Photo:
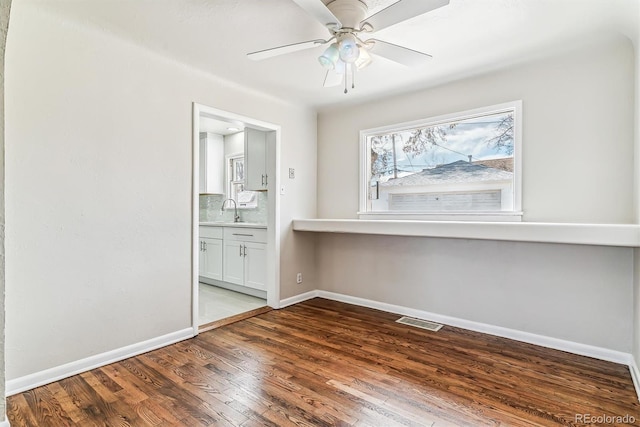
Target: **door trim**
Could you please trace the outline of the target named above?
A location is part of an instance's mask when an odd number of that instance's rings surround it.
[[[192,273],[192,325],[194,336],[198,334],[198,315],[199,241],[199,141],[200,115],[204,114],[213,118],[236,123],[265,131],[275,131],[275,144],[267,149],[267,172],[269,176],[276,178],[268,180],[267,241],[266,255],[267,263],[267,305],[275,309],[279,308],[280,298],[280,194],[277,190],[280,185],[280,149],[281,127],[275,124],[200,104],[194,102],[192,109],[192,239]]]

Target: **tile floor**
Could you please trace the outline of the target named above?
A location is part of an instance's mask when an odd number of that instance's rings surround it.
[[[205,324],[242,313],[258,308],[266,306],[266,300],[252,296],[232,291],[203,283],[199,283],[199,325]]]

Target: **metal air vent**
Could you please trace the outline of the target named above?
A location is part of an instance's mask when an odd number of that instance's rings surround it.
[[[404,316],[399,319],[396,322],[403,324],[412,326],[428,330],[435,332],[439,331],[444,325],[425,320],[419,319]]]

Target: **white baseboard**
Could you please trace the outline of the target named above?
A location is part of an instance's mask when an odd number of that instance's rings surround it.
[[[640,371],[637,364],[636,363],[635,358],[632,358],[631,362],[629,365],[629,367],[631,375],[636,392],[638,396],[638,400],[640,401]]]
[[[559,339],[473,321],[448,316],[386,303],[325,291],[318,291],[318,296],[324,298],[408,316],[433,321],[452,326],[502,337],[571,353],[622,364],[629,365],[633,359],[630,354],[618,351]]]
[[[319,296],[320,291],[314,290],[288,298],[281,300],[279,308],[283,308],[288,306],[302,302]]]
[[[24,391],[103,366],[162,347],[193,337],[193,328],[186,328],[181,330],[148,340],[96,355],[14,379],[6,381],[6,396],[10,396]],[[0,427],[5,427],[1,423]]]
[[[10,427],[10,424],[7,417],[6,413],[5,411],[4,417],[4,421],[1,421],[0,423],[0,427]]]

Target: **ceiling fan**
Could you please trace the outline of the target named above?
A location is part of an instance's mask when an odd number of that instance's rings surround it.
[[[330,38],[311,40],[262,50],[246,54],[251,60],[261,60],[323,45],[330,44],[318,59],[321,65],[328,70],[323,83],[325,87],[336,86],[344,82],[345,88],[343,92],[347,93],[347,79],[351,75],[351,87],[355,87],[354,80],[355,72],[369,65],[372,61],[371,54],[381,56],[406,66],[417,66],[432,58],[428,54],[380,40],[364,36],[449,4],[449,0],[400,0],[372,15],[367,17],[368,8],[364,0],[334,0],[325,5],[322,0],[292,0],[326,27],[330,34]]]

